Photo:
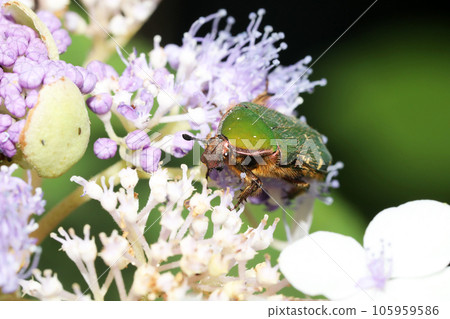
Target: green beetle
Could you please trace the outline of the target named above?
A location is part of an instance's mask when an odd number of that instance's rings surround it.
[[[288,195],[292,197],[308,189],[310,179],[323,180],[332,161],[331,155],[327,149],[320,133],[310,127],[305,123],[294,117],[284,115],[274,110],[252,102],[244,102],[233,107],[224,114],[219,124],[216,136],[206,139],[206,146],[200,160],[208,167],[207,177],[212,169],[222,170],[225,165],[245,182],[245,187],[240,194],[236,206],[238,206],[250,196],[255,196],[262,188],[261,178],[273,178],[282,179],[295,186]],[[186,134],[185,139],[193,139]]]

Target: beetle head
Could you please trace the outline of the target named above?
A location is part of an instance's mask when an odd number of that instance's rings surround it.
[[[209,138],[205,140],[197,138],[187,134],[183,134],[183,138],[187,140],[198,140],[204,142],[206,145],[205,149],[201,157],[201,162],[207,166],[208,170],[207,177],[208,177],[210,171],[213,169],[220,171],[224,168],[224,160],[228,158],[230,150],[230,146],[228,141],[225,137],[221,135]]]
[[[227,140],[222,136],[216,136],[218,137],[213,137],[207,140],[205,149],[201,157],[201,161],[208,167],[208,171],[212,169],[222,170],[224,166],[224,159],[229,151],[229,144]]]

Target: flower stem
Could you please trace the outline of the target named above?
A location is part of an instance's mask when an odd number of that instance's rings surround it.
[[[30,299],[23,298],[18,296],[17,293],[6,294],[2,294],[0,290],[0,301],[29,301]]]
[[[88,202],[91,198],[87,196],[82,196],[83,192],[83,187],[79,187],[61,201],[40,219],[39,224],[39,228],[31,234],[31,237],[37,238],[37,244],[39,244],[74,210],[86,202]],[[121,169],[126,167],[126,163],[123,161],[119,161],[93,177],[93,179],[100,180],[100,176],[105,176],[107,181],[110,177],[117,174]],[[116,179],[118,184],[118,179]]]
[[[274,295],[280,290],[290,285],[287,279],[283,279],[274,285],[268,288],[267,289],[262,295],[269,297],[269,296]]]
[[[111,269],[114,275],[114,277],[119,294],[120,299],[121,301],[125,301],[128,300],[128,295],[127,297],[125,286],[122,275],[121,271],[118,269],[116,265],[112,265]]]
[[[178,261],[174,261],[176,262],[172,262],[159,266],[158,268],[158,272],[162,273],[162,272],[173,269],[181,267],[180,266],[180,262]]]
[[[254,216],[251,210],[248,205],[246,205],[243,212],[245,216],[248,220],[249,225],[253,228],[254,228],[258,227],[259,223]]]
[[[142,246],[140,242],[139,243],[139,238],[140,236],[138,235],[133,227],[131,227],[126,229],[130,232],[127,236],[127,238],[131,245],[135,254],[136,259],[143,264],[147,263],[146,262],[146,259],[144,251]]]

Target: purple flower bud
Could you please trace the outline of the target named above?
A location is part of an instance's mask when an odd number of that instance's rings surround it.
[[[118,78],[118,75],[114,68],[102,62],[95,60],[89,63],[86,67],[86,69],[96,75],[98,81],[100,81],[107,77],[113,77]]]
[[[25,99],[26,105],[29,109],[33,108],[34,106],[37,102],[39,94],[39,91],[37,90],[28,90],[27,93],[27,95]]]
[[[3,133],[0,133],[0,152],[7,156],[7,157],[12,158],[16,153],[16,149],[14,144],[9,138],[9,134],[5,132],[1,132]]]
[[[140,162],[142,169],[146,172],[153,172],[157,170],[158,168],[159,162],[161,158],[161,151],[160,149],[149,146],[142,150],[140,157]]]
[[[35,32],[29,28],[25,26],[17,25],[16,25],[8,27],[5,31],[5,35],[7,38],[11,37],[17,39],[22,39],[26,40],[27,45],[31,39],[36,38]]]
[[[87,103],[88,107],[95,113],[101,115],[106,113],[110,111],[112,104],[112,98],[110,94],[105,93],[101,93],[87,99],[86,103]]]
[[[62,78],[66,75],[66,65],[61,61],[47,61],[44,65],[46,71],[43,82],[45,84],[50,84]],[[62,62],[62,65],[61,63],[57,62]]]
[[[183,157],[192,150],[194,144],[193,140],[188,140],[184,139],[182,135],[185,134],[192,136],[192,133],[191,133],[187,131],[179,131],[181,132],[176,132],[174,135],[173,141],[172,152],[175,157],[179,158]]]
[[[138,117],[138,115],[134,108],[132,106],[121,103],[121,104],[118,105],[117,109],[119,113],[129,120],[131,120],[132,121],[137,119]]]
[[[146,132],[141,130],[136,130],[130,133],[129,133],[125,139],[126,144],[130,150],[136,150],[147,147],[150,145],[150,139]]]
[[[25,101],[23,97],[20,93],[15,93],[17,94],[9,94],[5,97],[4,102],[7,109],[10,113],[19,118],[25,116],[26,112],[26,106]]]
[[[86,94],[90,93],[95,87],[95,86],[97,82],[97,77],[91,72],[81,67],[77,66],[76,65],[77,70],[83,75],[83,82],[82,87],[79,87],[81,92],[81,93]]]
[[[7,45],[14,49],[17,53],[18,56],[25,54],[26,50],[27,50],[29,41],[25,38],[9,37],[6,41]]]
[[[51,12],[47,11],[40,11],[36,14],[48,28],[51,33],[55,32],[56,31],[61,28],[61,21],[54,15]]]
[[[14,123],[10,126],[8,130],[9,138],[13,143],[17,143],[19,139],[19,136],[24,126],[25,126],[26,120],[21,120]]]
[[[68,32],[64,29],[60,29],[52,33],[52,35],[56,43],[58,49],[58,53],[61,54],[65,52],[70,45],[71,43],[71,39]]]
[[[83,86],[83,82],[84,80],[83,75],[75,66],[68,64],[65,70],[65,76],[67,77],[79,88]]]
[[[45,70],[42,65],[32,60],[25,57],[20,57],[16,62],[14,66],[13,71],[19,75],[19,84],[24,88],[28,89],[32,89],[36,88],[41,85],[45,74]]]
[[[8,43],[4,42],[0,44],[0,65],[7,67],[8,67],[12,66],[15,62],[18,56],[17,46],[10,46]]]
[[[114,141],[108,138],[100,138],[94,143],[94,147],[93,145],[95,155],[100,159],[108,159],[114,157],[116,153],[117,149],[117,143]]]
[[[42,62],[48,60],[48,53],[47,49],[45,45],[40,38],[35,38],[30,41],[30,42],[25,54],[26,57],[37,62]]]
[[[13,121],[12,120],[11,116],[7,114],[0,114],[0,132],[4,132],[5,131],[11,126]]]
[[[22,91],[22,89],[18,82],[19,82],[19,79],[17,74],[13,73],[3,73],[2,77],[0,81],[0,96],[4,98],[9,95],[12,94],[20,94]]]

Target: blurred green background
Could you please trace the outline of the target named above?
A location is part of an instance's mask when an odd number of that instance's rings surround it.
[[[297,112],[307,117],[309,124],[328,137],[328,146],[335,160],[343,161],[345,165],[338,178],[341,184],[340,189],[331,193],[335,200],[331,207],[317,201],[312,230],[328,230],[350,235],[361,241],[366,226],[372,217],[384,208],[395,206],[414,199],[433,199],[445,202],[450,202],[450,170],[446,167],[450,161],[449,135],[450,129],[450,24],[442,8],[411,1],[407,8],[397,4],[378,2],[313,66],[312,80],[327,78],[328,86],[316,89],[313,95],[303,95],[305,102]],[[273,24],[275,31],[285,31],[288,49],[280,58],[282,64],[293,63],[307,55],[317,58],[349,27],[372,2],[368,1],[344,1],[337,3],[330,1],[279,1],[275,2],[253,1],[197,1],[165,0],[128,48],[136,47],[140,51],[149,51],[154,34],[162,34],[163,44],[181,42],[182,35],[197,17],[225,8],[238,20],[233,31],[243,31],[247,24],[249,12],[265,7],[268,11],[262,25]],[[73,174],[88,178],[114,162],[97,160],[93,154],[92,145],[96,138],[106,136],[100,121],[91,114],[92,134],[86,157],[66,174],[55,180],[44,180],[43,185],[48,210],[77,186],[68,181]],[[53,240],[45,240],[40,269],[51,268],[56,271],[67,288],[75,281],[86,287],[75,267],[63,252],[56,252],[61,245]],[[96,234],[103,231],[109,233],[114,226],[110,217],[95,201],[81,207],[64,221],[63,228],[73,227],[80,234],[84,224],[89,223]],[[81,64],[90,42],[81,37],[74,37],[73,44],[62,58],[74,64]],[[144,202],[149,192],[146,181],[139,185],[138,193]],[[125,68],[116,56],[110,62],[119,70]],[[157,233],[157,229],[147,235],[152,242]],[[270,214],[269,225],[280,212]],[[282,237],[282,227],[278,227],[278,236]],[[106,269],[100,261],[98,269]]]

